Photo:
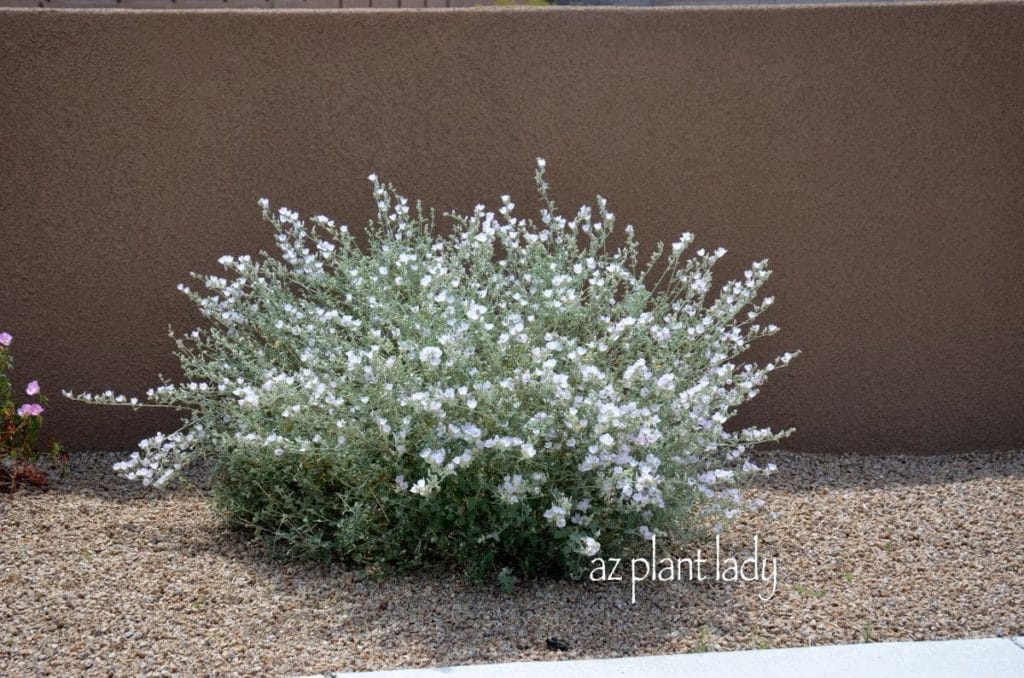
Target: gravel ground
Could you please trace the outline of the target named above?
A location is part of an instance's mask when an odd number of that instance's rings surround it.
[[[708,544],[711,579],[695,583],[685,569],[675,581],[641,582],[631,605],[630,558],[650,558],[649,554],[623,554],[622,582],[533,582],[506,596],[493,587],[468,585],[455,577],[415,574],[384,580],[334,567],[268,561],[257,546],[221,529],[200,488],[159,493],[119,480],[108,469],[118,455],[81,453],[50,491],[0,495],[0,675],[280,675],[523,660],[605,657],[877,641],[942,639],[1024,634],[1024,452],[909,457],[812,456],[780,453],[761,454],[759,461],[775,461],[781,470],[748,494],[765,499],[770,510],[743,518],[721,541],[721,557],[747,558],[757,535],[760,559],[768,558],[761,581],[714,582],[714,543]],[[566,641],[567,652],[546,648],[550,636]],[[771,557],[777,558],[777,590],[771,594]],[[697,558],[695,548],[672,556]]]

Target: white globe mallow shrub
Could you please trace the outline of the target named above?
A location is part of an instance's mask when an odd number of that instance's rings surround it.
[[[449,563],[479,576],[497,573],[579,575],[597,555],[625,556],[649,538],[691,539],[749,506],[740,492],[745,480],[775,469],[758,467],[747,455],[754,446],[783,438],[789,431],[726,428],[737,407],[756,396],[770,372],[791,362],[789,352],[762,366],[741,359],[751,342],[778,330],[757,320],[774,299],[758,295],[770,274],[766,261],[755,262],[739,279],[713,289],[711,269],[726,250],[700,251],[683,258],[694,237],[686,232],[666,250],[661,244],[642,268],[632,227],[626,227],[623,246],[611,247],[616,219],[601,196],[571,217],[560,215],[550,197],[542,159],[534,175],[542,203],[538,221],[518,217],[507,194],[496,212],[478,204],[471,214],[449,214],[449,229],[439,230],[434,217],[370,175],[378,213],[361,238],[323,215],[308,219],[260,200],[263,216],[275,229],[278,256],[222,256],[228,276],[199,276],[204,293],[180,286],[209,321],[208,325],[176,340],[185,382],[151,389],[145,403],[112,394],[67,396],[91,402],[181,408],[188,413],[179,430],[147,438],[116,470],[147,485],[164,486],[195,458],[214,460],[214,501],[228,521],[262,536],[285,554],[399,567]]]

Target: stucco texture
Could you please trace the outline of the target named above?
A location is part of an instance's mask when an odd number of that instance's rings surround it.
[[[753,259],[768,257],[775,273],[768,290],[778,299],[770,317],[783,331],[756,349],[760,357],[796,347],[804,351],[741,415],[742,422],[799,429],[786,446],[813,452],[927,452],[1024,446],[1024,3],[702,9],[600,9],[400,11],[174,12],[0,10],[0,329],[13,333],[18,385],[37,378],[52,398],[46,429],[72,449],[130,449],[139,438],[174,425],[175,416],[80,405],[59,397],[60,389],[139,393],[177,372],[167,326],[186,333],[200,318],[174,286],[196,272],[216,273],[219,255],[269,249],[272,241],[255,204],[260,195],[303,212],[321,211],[356,227],[366,222],[373,207],[366,175],[373,171],[431,206],[466,209],[510,191],[523,210],[534,210],[533,158],[545,156],[556,201],[566,209],[602,193],[622,222],[633,223],[647,248],[692,229],[702,246],[729,248],[718,276],[736,275]]]

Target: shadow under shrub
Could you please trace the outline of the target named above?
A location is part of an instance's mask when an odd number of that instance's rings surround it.
[[[206,296],[181,286],[213,324],[176,340],[186,382],[151,389],[145,402],[112,394],[72,396],[95,403],[178,407],[190,413],[179,430],[143,440],[137,453],[115,467],[128,477],[162,487],[196,457],[209,457],[214,465],[214,501],[225,520],[265,538],[279,555],[392,567],[451,566],[478,578],[498,574],[503,585],[518,575],[581,576],[595,555],[626,556],[656,534],[679,542],[720,526],[744,507],[741,484],[762,470],[746,456],[752,446],[786,436],[763,427],[730,432],[724,427],[739,405],[755,396],[771,371],[790,362],[789,352],[762,367],[737,360],[753,340],[778,331],[756,320],[773,299],[757,297],[769,274],[766,262],[755,262],[742,278],[713,290],[711,268],[726,252],[698,250],[689,260],[682,257],[694,238],[687,233],[641,268],[631,226],[620,249],[608,246],[616,221],[602,198],[566,219],[550,199],[541,160],[536,175],[542,206],[539,222],[516,217],[508,195],[495,213],[480,205],[469,215],[450,214],[452,229],[440,236],[433,216],[371,177],[379,215],[366,229],[366,247],[360,248],[348,228],[320,215],[306,223],[286,208],[273,213],[262,199],[263,214],[276,231],[279,254],[220,258],[230,277],[196,276],[208,290]],[[660,279],[647,279],[658,263]]]
[[[454,567],[479,581],[506,569],[527,576],[579,576],[585,563],[574,548],[567,553],[551,546],[560,542],[556,528],[537,529],[537,517],[548,507],[542,502],[522,502],[512,509],[497,510],[492,497],[473,493],[469,482],[455,480],[447,493],[458,499],[431,506],[410,496],[405,501],[379,505],[374,490],[390,485],[386,468],[377,468],[376,482],[352,482],[356,478],[366,478],[368,468],[355,473],[336,455],[275,458],[262,454],[233,453],[222,455],[214,472],[214,500],[217,510],[229,525],[260,537],[274,556],[287,559],[340,560],[360,566],[382,566],[394,570]],[[608,534],[602,545],[602,553],[621,553],[637,544],[640,533]],[[693,517],[699,500],[690,488],[683,488],[674,498],[681,514]],[[698,525],[683,520],[671,534],[685,541],[705,536]],[[594,513],[594,519],[603,522],[607,511]],[[502,539],[488,538],[500,532]]]

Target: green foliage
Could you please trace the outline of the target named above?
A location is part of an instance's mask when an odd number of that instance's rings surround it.
[[[510,568],[506,567],[498,572],[497,581],[502,590],[507,593],[511,593],[515,588],[519,581]]]

